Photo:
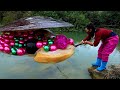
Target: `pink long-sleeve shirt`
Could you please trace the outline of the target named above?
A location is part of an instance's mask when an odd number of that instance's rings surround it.
[[[93,45],[94,43],[94,46],[97,46],[99,43],[101,39],[103,41],[110,37],[110,32],[111,34],[112,30],[104,28],[97,28],[95,34],[94,41]],[[89,35],[82,40],[85,41],[87,40],[88,42],[91,38],[91,37],[90,33],[86,33]]]

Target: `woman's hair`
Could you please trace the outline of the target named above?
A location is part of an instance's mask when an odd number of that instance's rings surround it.
[[[91,23],[86,26],[86,27],[89,31],[91,28],[92,31],[90,33],[91,37],[93,37],[95,32],[95,26]]]

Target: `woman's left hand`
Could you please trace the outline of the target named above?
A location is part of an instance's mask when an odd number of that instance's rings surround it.
[[[89,41],[84,41],[84,44],[88,44],[92,46],[93,46],[93,43]]]
[[[84,44],[88,44],[88,41],[84,41]]]

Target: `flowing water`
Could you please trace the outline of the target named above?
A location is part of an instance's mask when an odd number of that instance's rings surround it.
[[[91,79],[87,70],[91,65],[92,62],[94,62],[97,56],[97,51],[99,47],[100,46],[94,47],[87,45],[82,45],[75,48],[75,53],[68,59],[59,63],[53,64],[48,64],[38,63],[34,61],[33,57],[29,55],[19,56],[10,55],[0,52],[0,79]],[[114,52],[110,55],[108,65],[115,64],[120,64],[120,56],[119,47],[120,45],[118,45],[118,47],[113,51]],[[64,34],[68,37],[74,39],[75,43],[76,44],[84,38],[86,34],[85,34],[81,32],[61,32]],[[58,34],[60,34],[59,32]]]

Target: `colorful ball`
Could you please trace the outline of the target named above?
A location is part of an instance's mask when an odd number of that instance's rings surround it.
[[[34,38],[31,34],[30,36],[29,34],[28,39],[33,39]]]
[[[10,45],[6,43],[3,44],[4,47],[8,47]]]
[[[22,33],[20,32],[16,32],[15,35],[16,36],[18,37],[22,35]]]
[[[12,55],[16,55],[17,53],[16,49],[15,48],[11,48],[11,51]]]
[[[9,38],[5,38],[4,41],[6,43],[10,43],[10,42]]]
[[[51,42],[53,40],[49,39],[48,38],[48,42]]]
[[[24,51],[22,52],[25,54],[26,53],[26,49],[24,48],[19,48]]]
[[[15,46],[18,47],[19,45],[19,43],[15,43]]]
[[[0,34],[0,39],[2,39],[3,38]]]
[[[15,45],[15,41],[13,40],[10,41],[10,46],[14,46]]]
[[[34,32],[33,31],[29,31],[29,34],[34,34]]]
[[[50,51],[53,51],[57,50],[57,49],[56,45],[52,44],[54,45],[50,45]]]
[[[48,44],[47,41],[44,41],[42,42],[44,47],[46,45]]]
[[[45,45],[44,48],[44,49],[46,52],[49,51],[49,46]]]
[[[25,54],[23,48],[19,48],[18,50],[17,48],[17,55],[21,56]]]
[[[66,49],[68,45],[68,40],[66,36],[61,34],[59,36],[58,34],[54,40],[54,43],[57,47],[59,49]]]
[[[18,46],[19,48],[23,47],[23,44],[19,44]]]
[[[17,39],[15,39],[15,42],[19,42],[19,40]]]
[[[9,54],[10,52],[11,54],[11,50],[10,47],[4,47],[4,52]]]
[[[36,36],[39,38],[41,38],[41,36]]]
[[[42,40],[42,38],[40,37],[38,37],[38,40]]]
[[[18,47],[15,46],[13,47],[17,52],[18,48]]]
[[[51,45],[54,43],[51,41],[49,41],[48,44]]]
[[[13,39],[11,39],[10,42],[15,42],[15,40]]]
[[[20,44],[24,44],[24,40],[20,40],[19,42]]]
[[[22,48],[24,52],[24,55],[26,53],[26,49],[24,48]]]
[[[23,35],[23,37],[27,37],[28,35],[28,33],[26,31]]]
[[[68,44],[73,45],[74,45],[74,40],[71,38],[68,39]]]
[[[16,38],[18,37],[14,37],[14,40],[18,39]]]
[[[13,39],[15,37],[13,35],[9,35],[9,39]]]
[[[37,49],[38,48],[42,48],[43,47],[43,43],[40,41],[39,40],[36,44]]]
[[[8,34],[4,34],[3,37],[4,38],[8,38]]]
[[[20,37],[19,40],[24,40],[24,38],[22,37]]]
[[[27,42],[28,38],[25,38],[24,41]]]
[[[0,44],[0,51],[3,51],[4,50],[4,46]]]
[[[12,35],[10,36],[14,36],[14,32],[10,31],[12,32],[9,32],[9,36]]]
[[[17,32],[17,36],[18,34],[19,36],[22,35],[22,32]]]
[[[26,47],[26,44],[22,45],[25,47]]]
[[[4,44],[4,39],[2,39],[1,41],[0,39],[0,44]]]

